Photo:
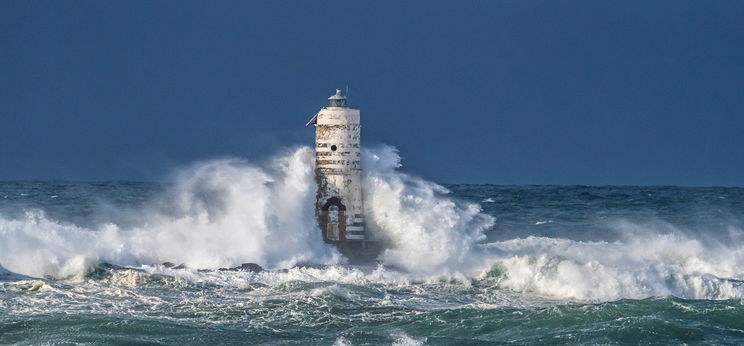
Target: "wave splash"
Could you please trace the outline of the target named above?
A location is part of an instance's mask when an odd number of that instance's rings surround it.
[[[275,158],[262,167],[240,160],[217,160],[199,164],[178,174],[172,187],[166,194],[132,216],[140,220],[139,226],[123,229],[112,223],[103,224],[93,230],[48,219],[40,210],[29,211],[23,219],[0,219],[0,263],[11,271],[37,277],[46,275],[58,278],[81,277],[92,264],[102,261],[123,265],[137,265],[170,261],[197,268],[217,268],[221,266],[234,266],[244,262],[256,262],[268,267],[282,267],[305,261],[327,264],[341,262],[341,257],[334,248],[323,243],[314,222],[313,204],[315,191],[313,156],[310,148],[304,147]]]
[[[177,174],[174,185],[164,195],[130,217],[139,220],[137,227],[123,228],[111,222],[90,229],[49,219],[39,210],[28,211],[23,219],[5,219],[0,213],[0,263],[11,271],[36,277],[81,278],[93,264],[103,261],[121,265],[138,265],[165,262],[183,263],[192,268],[218,268],[253,262],[269,268],[287,268],[299,263],[333,264],[345,261],[335,248],[322,242],[313,209],[316,190],[314,175],[314,157],[311,148],[302,147],[274,158],[264,165],[257,165],[241,160],[217,160],[198,164]],[[384,254],[383,261],[409,270],[433,272],[466,262],[469,251],[493,222],[491,217],[480,213],[478,205],[454,201],[447,197],[446,188],[399,172],[400,160],[395,148],[385,146],[372,150],[364,150],[363,163],[365,170],[364,184],[370,230],[394,246]]]
[[[744,296],[744,248],[739,247],[744,231],[733,229],[730,234],[740,241],[718,242],[705,239],[705,234],[692,234],[667,225],[635,225],[627,222],[616,225],[616,232],[626,235],[616,242],[589,242],[534,236],[484,244],[485,232],[494,225],[494,218],[481,212],[480,206],[451,198],[443,186],[399,172],[400,158],[394,147],[383,146],[362,152],[364,198],[369,232],[391,245],[381,256],[382,263],[404,269],[407,273],[393,272],[382,267],[370,274],[352,271],[361,284],[376,282],[438,281],[443,277],[455,278],[465,285],[472,284],[563,300],[604,301],[669,295],[697,299],[740,299]],[[0,209],[0,276],[8,271],[29,276],[81,280],[97,263],[106,262],[122,266],[139,266],[165,262],[183,263],[192,268],[214,268],[235,266],[245,262],[254,262],[268,268],[289,268],[299,263],[342,264],[345,259],[332,247],[322,242],[313,209],[315,194],[313,149],[301,147],[259,165],[240,160],[216,160],[198,164],[179,172],[167,192],[129,217],[138,220],[136,226],[121,226],[111,222],[88,228],[47,218],[41,210],[30,210],[21,218],[5,218]],[[319,278],[326,278],[339,267],[329,267]]]
[[[392,246],[382,256],[385,263],[420,273],[437,273],[468,270],[473,266],[478,258],[473,256],[472,251],[477,243],[485,239],[484,232],[494,225],[494,218],[482,213],[479,205],[455,200],[448,197],[449,191],[442,186],[416,177],[401,173],[395,169],[400,167],[400,157],[394,148],[386,146],[376,150],[364,151],[362,157],[366,175],[363,180],[365,196],[365,206],[371,232],[378,234]]]

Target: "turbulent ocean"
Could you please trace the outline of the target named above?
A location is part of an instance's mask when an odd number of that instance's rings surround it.
[[[229,159],[200,162],[181,169],[159,182],[74,182],[34,181],[0,182],[0,344],[245,344],[336,345],[601,344],[744,344],[744,188],[698,187],[441,185],[406,173],[394,148],[383,146],[363,151],[365,215],[369,234],[388,245],[375,264],[352,265],[333,247],[323,243],[314,215],[315,186],[313,149],[301,146],[260,162]],[[223,270],[254,262],[247,270]]]

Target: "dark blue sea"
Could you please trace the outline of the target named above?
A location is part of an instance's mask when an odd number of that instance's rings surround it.
[[[0,344],[264,344],[315,345],[626,344],[744,344],[744,189],[730,187],[441,185],[401,172],[395,151],[386,147],[365,153],[365,212],[370,233],[389,247],[373,265],[351,265],[332,247],[322,242],[313,214],[314,187],[312,157],[308,148],[300,148],[259,164],[237,159],[203,162],[175,173],[167,182],[77,182],[31,181],[0,182]],[[255,262],[263,271],[218,270]]]

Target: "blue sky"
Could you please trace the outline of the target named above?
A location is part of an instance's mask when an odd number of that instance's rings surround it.
[[[312,143],[312,130],[303,126],[336,87],[350,87],[350,105],[362,109],[363,145],[385,143],[399,147],[407,170],[442,183],[546,184],[723,185],[744,187],[744,1],[420,1],[5,1],[0,1],[0,179],[158,180],[174,168],[195,161],[230,155],[260,160],[290,146]]]

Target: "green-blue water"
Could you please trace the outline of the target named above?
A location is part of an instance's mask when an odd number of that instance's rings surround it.
[[[162,200],[178,199],[171,185],[119,182],[100,183],[0,182],[0,281],[0,344],[72,344],[76,343],[117,344],[454,344],[524,343],[531,344],[579,343],[583,344],[698,343],[741,344],[744,340],[744,245],[744,188],[724,188],[449,185],[447,199],[477,203],[494,222],[468,253],[456,266],[442,265],[417,272],[416,267],[342,265],[278,267],[263,272],[199,271],[195,268],[175,269],[160,265],[168,249],[151,244],[164,234],[162,223],[177,222],[184,212],[167,212]],[[211,257],[209,245],[182,247],[187,256]],[[158,243],[179,246],[190,229],[175,228],[181,233]],[[283,251],[263,250],[268,264]],[[188,244],[197,244],[222,235],[216,233]],[[153,219],[150,210],[166,216]],[[461,228],[449,227],[444,232],[456,232]]]

